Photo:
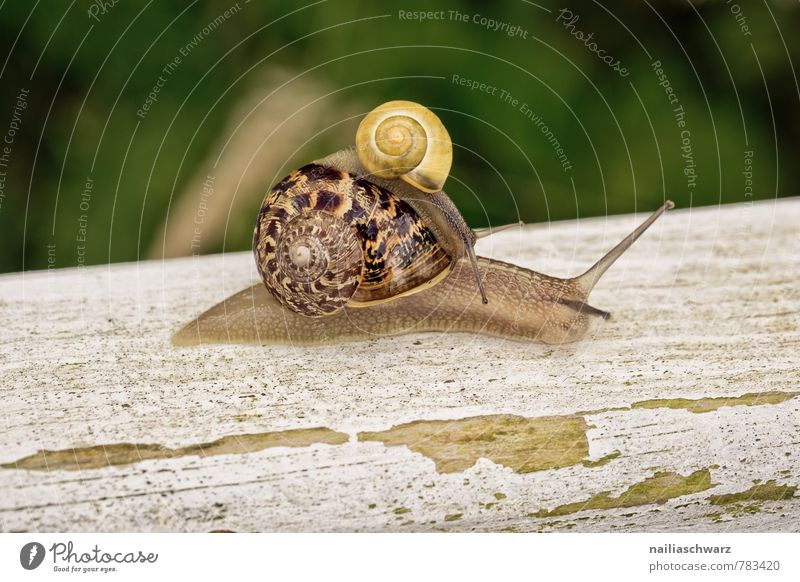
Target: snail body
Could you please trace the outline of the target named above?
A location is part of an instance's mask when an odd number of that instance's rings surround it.
[[[568,343],[582,339],[595,319],[608,315],[592,308],[580,310],[580,300],[569,301],[562,298],[579,293],[579,287],[568,280],[555,278],[500,261],[479,257],[477,261],[492,301],[486,306],[476,291],[471,266],[467,260],[458,260],[444,281],[417,293],[363,308],[349,306],[327,317],[310,318],[284,308],[260,282],[224,300],[184,327],[172,340],[177,345],[185,346],[213,343],[317,345],[335,345],[341,342],[377,339],[381,337],[420,332],[475,333],[521,341],[539,341],[550,344]]]
[[[669,201],[581,276],[568,279],[553,277],[500,261],[475,256],[474,245],[478,237],[443,190],[442,167],[448,170],[453,151],[441,122],[420,111],[421,106],[408,102],[390,102],[366,117],[359,128],[355,150],[344,150],[298,169],[275,185],[265,198],[256,222],[252,247],[262,282],[235,294],[199,316],[172,337],[175,345],[194,345],[202,343],[327,344],[414,332],[433,331],[479,333],[519,340],[536,340],[553,344],[581,340],[594,321],[610,315],[587,304],[589,294],[600,277],[662,213],[673,206]],[[390,160],[382,171],[366,148],[386,140],[417,148],[416,138],[407,138],[419,126],[447,141],[447,147],[431,146],[400,161]],[[411,121],[398,120],[401,107],[409,108]],[[380,127],[389,120],[394,128]]]

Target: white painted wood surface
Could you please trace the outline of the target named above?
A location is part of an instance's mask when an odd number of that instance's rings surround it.
[[[466,335],[418,334],[325,348],[234,346],[172,347],[169,336],[199,312],[257,280],[250,253],[0,276],[0,423],[0,531],[350,531],[504,530],[527,531],[800,531],[800,498],[714,506],[709,496],[746,491],[759,481],[795,487],[800,481],[800,398],[785,394],[782,402],[746,406],[738,401],[704,414],[680,408],[630,408],[633,403],[656,399],[736,397],[746,393],[788,393],[800,391],[800,198],[754,204],[672,211],[612,268],[592,295],[592,304],[615,315],[581,343],[557,347]],[[360,441],[357,434],[420,420],[452,420],[502,414],[533,418],[577,414],[586,421],[587,461],[618,452],[619,456],[596,468],[567,460],[568,466],[522,473],[483,457],[467,468],[438,473],[434,459],[407,446]],[[642,215],[534,225],[481,241],[478,252],[558,276],[579,273],[642,220]],[[614,499],[660,471],[684,476],[706,469],[712,482],[703,491],[615,509],[587,509],[556,517],[536,517],[559,506],[586,501],[604,492]],[[76,470],[18,468],[40,449],[76,451],[105,444],[112,455],[121,443],[169,446],[174,452],[128,464]],[[273,446],[252,452],[252,440],[241,435],[325,426],[341,434],[342,444]],[[185,449],[228,436],[224,450]],[[290,432],[274,437],[296,445]]]

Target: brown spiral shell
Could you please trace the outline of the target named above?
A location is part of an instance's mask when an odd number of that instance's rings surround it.
[[[332,314],[347,306],[358,307],[410,294],[440,280],[449,272],[453,261],[416,211],[394,194],[369,181],[341,171],[316,164],[308,164],[281,180],[266,196],[256,223],[253,246],[259,272],[268,290],[285,307],[307,316],[316,317]]]

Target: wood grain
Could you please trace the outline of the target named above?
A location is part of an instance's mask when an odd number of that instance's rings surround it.
[[[592,295],[592,304],[615,314],[575,345],[550,346],[465,334],[426,333],[330,347],[271,347],[227,345],[174,348],[170,335],[205,309],[258,280],[250,252],[0,276],[0,423],[0,531],[471,531],[800,531],[800,397],[800,331],[800,235],[800,198],[759,203],[672,211],[607,273]],[[480,241],[478,253],[561,277],[580,273],[642,220],[644,214],[529,226]],[[73,448],[79,463],[41,469],[47,455],[25,468],[24,460],[41,450],[58,451],[62,463]],[[436,470],[455,441],[462,462]],[[104,462],[104,446],[114,455],[125,454],[125,464]],[[565,428],[535,418],[576,418]],[[208,452],[202,449],[218,441],[226,445]],[[448,437],[429,433],[442,425]]]

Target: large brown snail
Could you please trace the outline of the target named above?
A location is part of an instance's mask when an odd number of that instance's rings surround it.
[[[610,315],[585,303],[599,278],[661,214],[674,205],[668,201],[585,273],[572,279],[555,278],[497,260],[474,256],[475,240],[489,231],[472,231],[442,188],[452,163],[452,147],[448,133],[437,116],[425,107],[408,101],[392,101],[376,108],[364,118],[358,129],[355,149],[341,151],[296,170],[273,187],[264,200],[256,222],[253,245],[257,266],[263,281],[219,303],[182,328],[172,339],[177,346],[205,343],[326,344],[422,331],[473,332],[514,339],[561,343],[576,341],[584,336],[593,320]]]

